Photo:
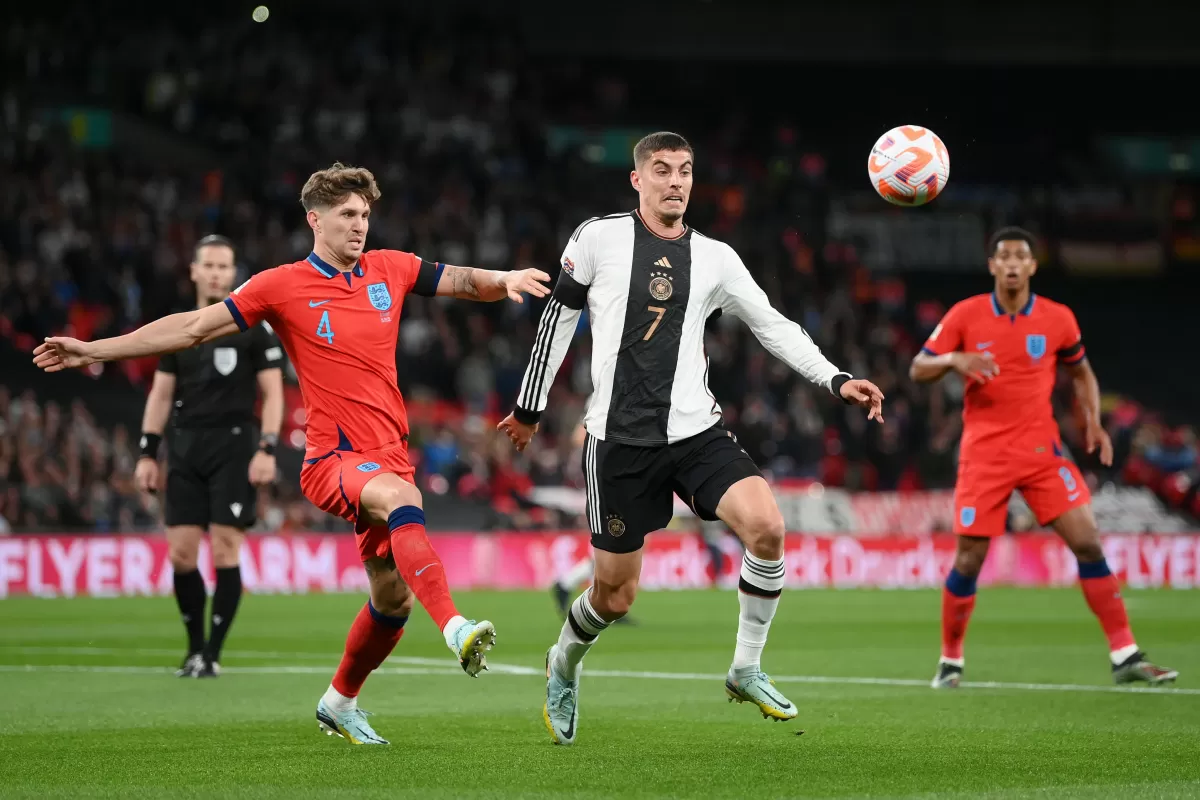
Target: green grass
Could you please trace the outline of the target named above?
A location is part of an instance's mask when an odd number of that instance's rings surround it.
[[[1104,639],[1077,591],[988,589],[982,593],[968,640],[968,678],[975,682],[1072,685],[1076,688],[968,688],[941,694],[921,685],[798,681],[800,675],[928,681],[937,657],[939,596],[936,592],[793,592],[785,594],[764,662],[802,713],[791,725],[767,723],[751,707],[726,704],[720,679],[731,656],[737,604],[732,592],[646,593],[634,610],[640,625],[609,630],[588,658],[581,696],[580,734],[574,748],[553,747],[541,723],[543,654],[560,626],[543,594],[463,594],[458,601],[466,613],[492,618],[501,637],[492,659],[498,669],[472,681],[459,672],[424,613],[416,614],[392,662],[369,681],[360,700],[392,747],[354,747],[319,734],[312,713],[339,657],[346,627],[364,600],[350,595],[246,597],[223,659],[228,672],[219,681],[179,681],[170,676],[184,641],[171,599],[0,600],[0,797],[440,798],[533,797],[862,797],[963,796],[1067,798],[1200,796],[1200,694],[1085,691],[1110,685]],[[1131,591],[1126,595],[1139,640],[1157,660],[1184,671],[1183,689],[1200,673],[1200,593]],[[692,674],[675,680],[602,675],[618,670]]]

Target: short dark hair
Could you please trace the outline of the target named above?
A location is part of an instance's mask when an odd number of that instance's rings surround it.
[[[671,132],[661,131],[647,135],[637,142],[633,150],[633,156],[635,168],[640,166],[656,152],[661,151],[686,151],[694,160],[694,151],[689,142],[681,135]]]
[[[307,212],[317,208],[329,208],[343,202],[352,194],[358,194],[370,207],[382,196],[372,172],[365,168],[345,165],[340,162],[336,162],[328,168],[313,173],[306,182],[301,193],[301,203]]]
[[[1009,226],[997,230],[990,238],[988,246],[988,256],[990,257],[994,255],[999,244],[1004,241],[1025,241],[1029,246],[1032,252],[1035,248],[1035,239],[1032,233],[1020,227],[1014,226]]]
[[[236,261],[236,249],[232,241],[225,236],[214,234],[203,236],[194,246],[193,258],[193,262],[198,262],[200,249],[207,246],[221,246],[229,248],[234,255]]]

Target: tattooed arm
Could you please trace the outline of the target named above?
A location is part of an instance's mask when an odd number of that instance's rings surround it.
[[[549,292],[549,288],[543,284],[550,280],[548,275],[536,269],[513,271],[498,271],[446,265],[442,271],[436,287],[436,295],[485,302],[494,302],[507,297],[519,303],[523,302],[522,293],[529,293],[536,297],[545,297]]]

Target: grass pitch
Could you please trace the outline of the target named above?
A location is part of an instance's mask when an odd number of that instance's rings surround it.
[[[369,680],[359,701],[391,747],[354,747],[319,734],[313,712],[340,655],[345,632],[365,598],[345,595],[246,596],[226,648],[225,675],[216,681],[177,680],[170,674],[182,656],[183,635],[171,598],[2,600],[0,610],[0,797],[442,798],[582,797],[867,797],[960,796],[1064,798],[1200,797],[1200,593],[1128,591],[1126,597],[1139,641],[1155,660],[1181,670],[1179,690],[1117,691],[1111,687],[1104,638],[1077,590],[984,589],[967,639],[967,686],[953,693],[927,689],[939,649],[939,596],[936,592],[830,591],[785,593],[763,664],[802,712],[792,724],[768,723],[751,706],[726,704],[721,681],[732,653],[738,603],[731,592],[645,593],[634,608],[638,626],[609,629],[587,659],[580,699],[580,733],[574,748],[553,747],[541,721],[544,652],[560,628],[547,594],[460,594],[463,613],[494,620],[499,634],[492,671],[473,681],[460,672],[424,612],[417,612],[392,660]]]

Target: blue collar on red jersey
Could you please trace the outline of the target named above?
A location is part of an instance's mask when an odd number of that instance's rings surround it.
[[[1020,310],[1019,315],[1025,316],[1029,316],[1033,310],[1037,294],[1031,293],[1029,299],[1024,307]],[[997,295],[993,292],[991,295],[991,303],[995,316],[1004,316],[1005,312],[999,302]]]
[[[315,252],[311,252],[306,260],[327,278],[333,278],[340,274],[346,274],[348,282],[350,273],[356,277],[364,277],[364,272],[361,264],[356,263],[352,269],[345,273],[321,259]]]

